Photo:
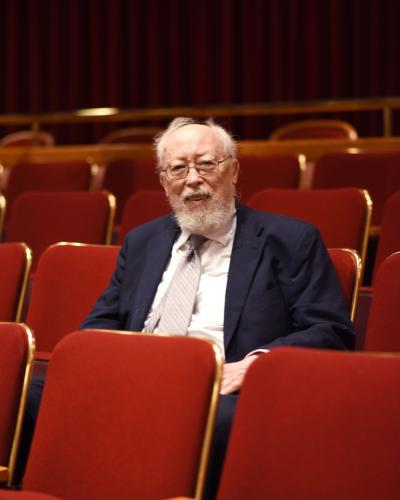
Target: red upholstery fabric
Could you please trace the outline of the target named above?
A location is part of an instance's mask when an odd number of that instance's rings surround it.
[[[400,352],[400,317],[399,313],[400,295],[400,251],[388,257],[380,266],[377,272],[374,284],[374,289],[367,327],[364,346],[366,351],[379,351]]]
[[[22,324],[16,323],[0,323],[0,430],[0,464],[12,468],[13,464],[10,464],[10,455],[13,442],[15,435],[17,417],[21,400],[21,396],[26,368],[28,360],[29,346],[26,328]]]
[[[250,368],[241,391],[226,459],[218,500],[264,500],[268,498],[275,500],[301,499],[350,500],[400,499],[400,484],[398,470],[398,457],[400,446],[400,412],[399,397],[400,375],[400,356],[391,357],[310,349],[280,348],[259,357]]]
[[[151,190],[156,189],[161,191],[161,187],[159,181],[158,176],[155,172],[155,163],[153,159],[130,159],[116,160],[109,163],[106,168],[103,181],[103,188],[109,191],[115,195],[117,202],[116,224],[120,223],[123,210],[127,199],[135,192],[139,190]]]
[[[353,188],[348,189],[302,190],[266,189],[254,194],[248,201],[248,205],[257,209],[276,212],[310,222],[317,226],[327,247],[353,248],[362,256],[365,231],[368,231],[366,216],[367,210],[367,203],[363,191]]]
[[[37,341],[38,356],[43,356],[42,351],[50,352],[61,338],[71,331],[77,329],[89,313],[95,302],[107,285],[114,270],[119,247],[115,246],[62,244],[50,247],[42,254],[36,271],[27,313],[26,323],[34,330]]]
[[[353,126],[346,122],[338,120],[306,120],[292,123],[275,130],[271,135],[270,139],[277,140],[318,139],[335,138],[342,139],[357,139],[358,135]]]
[[[30,250],[22,243],[0,243],[0,321],[17,321],[21,318],[18,317],[18,309],[24,299],[28,274],[31,262]]]
[[[62,241],[68,241],[97,244],[106,243],[107,239],[110,220],[112,216],[108,194],[102,191],[95,192],[29,192],[20,196],[15,202],[7,229],[7,241],[23,241],[29,245],[33,253],[33,269],[35,269],[38,259],[45,249],[52,244]]]
[[[298,156],[291,154],[275,154],[273,155],[254,156],[246,155],[240,155],[239,159],[240,165],[240,171],[237,190],[240,198],[245,202],[254,193],[264,188],[291,188],[295,189],[299,187],[300,177],[300,165]]]
[[[76,500],[98,499],[159,499],[181,495],[194,496],[200,457],[216,372],[215,352],[211,344],[201,339],[150,335],[136,335],[91,330],[72,333],[56,347],[50,363],[39,416],[24,482],[24,489],[44,492]]]
[[[125,205],[124,210],[122,215],[121,226],[118,238],[118,242],[121,244],[128,231],[153,219],[169,213],[171,209],[166,198],[164,191],[158,190],[143,190],[135,193],[128,199]]]
[[[393,152],[374,152],[353,154],[347,153],[330,153],[322,156],[316,163],[313,180],[312,184],[313,188],[330,188],[351,187],[362,188],[368,190],[373,202],[372,224],[377,225],[381,224],[384,204],[390,195],[396,191],[400,190],[400,152],[395,151]]]
[[[372,283],[374,283],[377,270],[383,261],[390,255],[400,250],[400,231],[399,227],[400,215],[400,190],[389,197],[385,204],[384,208],[382,221],[374,267]]]
[[[357,304],[355,316],[354,321],[354,328],[356,332],[355,350],[364,350],[365,337],[370,310],[372,302],[373,294],[373,287],[367,286],[361,286],[358,293],[357,300]]]
[[[12,167],[8,179],[4,192],[7,202],[7,221],[10,216],[15,199],[23,193],[30,191],[85,191],[89,189],[92,180],[91,165],[86,162],[42,163],[21,162]]]
[[[0,490],[0,500],[62,500],[61,498],[43,493],[35,492],[20,491],[4,490]]]
[[[358,288],[361,269],[361,264],[357,256],[352,252],[348,250],[339,248],[330,248],[328,251],[337,274],[345,300],[348,306],[350,314],[353,319]]]

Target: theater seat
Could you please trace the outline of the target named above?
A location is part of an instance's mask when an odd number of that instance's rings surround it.
[[[28,281],[32,260],[32,254],[30,248],[23,243],[19,242],[13,243],[0,243],[0,321],[14,321],[18,322],[21,320],[22,312],[27,290]]]
[[[27,312],[26,323],[34,330],[37,341],[37,359],[48,360],[57,342],[71,331],[77,329],[87,316],[98,298],[110,281],[120,248],[116,246],[100,245],[87,245],[68,243],[62,243],[51,246],[41,255],[35,275],[30,299]]]
[[[160,499],[180,495],[194,496],[201,500],[222,370],[222,359],[219,350],[209,341],[192,337],[151,335],[91,330],[71,333],[58,344],[51,359],[37,424],[21,492],[1,493],[0,498],[24,498],[28,492],[33,491],[54,495],[64,499],[85,500],[91,499],[102,500]]]
[[[364,190],[353,188],[344,188],[342,189],[313,189],[309,190],[269,189],[262,190],[254,194],[248,201],[248,205],[256,209],[274,212],[306,221],[315,225],[319,230],[326,246],[330,248],[350,248],[356,250],[360,256],[364,265],[371,215],[372,203],[368,193]]]
[[[240,393],[217,500],[264,500],[268,498],[275,500],[302,499],[347,500],[397,500],[400,496],[400,484],[398,472],[398,457],[400,446],[400,412],[399,397],[400,375],[400,357],[312,349],[280,348],[260,356],[250,367]]]
[[[55,243],[63,241],[68,241],[95,244],[110,244],[115,210],[115,199],[111,194],[104,191],[84,192],[50,192],[41,191],[37,192],[29,192],[22,195],[15,201],[7,229],[7,242],[23,241],[32,249],[33,257],[32,270],[35,270],[39,258],[46,248]]]
[[[357,132],[353,126],[347,122],[336,120],[305,120],[303,121],[297,121],[281,127],[272,132],[270,136],[270,140],[276,140],[325,139],[345,139],[356,140],[358,136]]]
[[[33,359],[35,350],[35,341],[31,330],[25,325],[20,323],[0,322],[0,483],[12,484],[15,468],[16,457],[18,450],[28,387],[32,370]],[[0,498],[2,498],[2,490],[0,490]]]
[[[400,321],[399,308],[400,286],[400,251],[391,255],[380,265],[375,278],[372,299],[365,336],[364,350],[371,351],[400,352]]]

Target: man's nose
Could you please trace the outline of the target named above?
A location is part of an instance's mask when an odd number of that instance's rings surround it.
[[[188,173],[186,178],[186,182],[190,184],[191,183],[198,183],[203,181],[202,177],[199,174],[195,166],[196,165],[190,165],[189,168]]]

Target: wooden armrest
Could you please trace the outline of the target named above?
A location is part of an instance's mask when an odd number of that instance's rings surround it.
[[[2,466],[0,464],[0,482],[4,482],[8,481],[9,476],[9,472],[8,467]]]

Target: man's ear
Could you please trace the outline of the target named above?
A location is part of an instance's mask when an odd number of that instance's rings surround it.
[[[166,194],[167,192],[166,183],[165,174],[162,172],[160,172],[159,175],[159,179],[160,183],[163,188]]]
[[[237,183],[240,169],[240,165],[238,159],[234,158],[236,159],[232,160],[232,168],[233,182],[236,186]]]

